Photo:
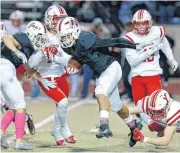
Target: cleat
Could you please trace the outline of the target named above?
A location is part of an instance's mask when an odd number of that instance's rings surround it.
[[[22,142],[20,143],[16,142],[15,147],[14,146],[15,150],[32,150],[32,146],[31,148],[26,142]]]
[[[35,133],[35,127],[33,121],[32,115],[28,114],[25,114],[28,116],[27,123],[28,128],[31,135],[34,135]]]
[[[130,135],[129,133],[130,138],[129,142],[129,146],[132,147],[136,144],[137,140],[136,142],[133,138],[133,131],[135,128],[139,128],[137,129],[142,130],[143,124],[142,126],[141,122],[136,122],[135,125],[136,126],[132,129],[131,130]]]
[[[10,148],[9,147],[8,143],[7,142],[6,137],[3,133],[3,135],[1,135],[1,148],[6,149]]]
[[[65,146],[66,144],[65,145],[65,140],[60,140],[55,143],[59,146]]]
[[[96,138],[100,138],[107,137],[108,138],[113,136],[113,135],[110,129],[109,130],[109,125],[107,124],[101,124],[99,130],[100,131],[96,134]]]
[[[76,138],[72,135],[70,136],[66,139],[65,138],[66,142],[74,144],[75,142],[76,144]]]

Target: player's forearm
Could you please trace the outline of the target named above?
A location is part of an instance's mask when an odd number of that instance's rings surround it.
[[[42,77],[39,73],[40,72],[37,72],[33,74],[32,77],[34,79],[40,82],[41,82],[43,78]]]
[[[162,50],[162,51],[165,55],[169,61],[173,61],[174,59],[173,53],[169,43],[166,37],[164,37],[163,40],[163,46],[161,50]]]
[[[19,46],[17,42],[12,35],[6,35],[2,37],[3,42],[7,48],[8,47],[11,51],[16,52],[17,51]]]
[[[94,45],[93,46],[94,49],[102,47],[112,47],[127,48],[136,49],[136,44],[133,43],[126,39],[122,38],[110,38],[108,39],[97,39]]]
[[[155,137],[153,138],[149,137],[145,137],[146,144],[147,143],[161,146],[167,146],[169,144],[170,140],[165,137]]]
[[[136,54],[132,55],[134,54],[127,55],[129,54],[126,54],[126,57],[130,65],[133,67],[138,65],[142,62],[150,57],[150,55],[145,52],[140,53],[135,55]]]
[[[131,114],[135,114],[142,113],[143,112],[141,108],[137,107],[133,106],[135,107],[132,107],[128,106],[129,111]]]

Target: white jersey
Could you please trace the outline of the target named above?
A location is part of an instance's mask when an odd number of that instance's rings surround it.
[[[153,54],[153,55],[148,57],[147,55],[143,56],[143,54],[137,53],[139,52],[133,49],[126,49],[126,57],[131,67],[131,77],[138,76],[151,76],[155,75],[162,74],[162,69],[160,68],[159,61],[159,53],[158,51]],[[151,41],[155,39],[162,38],[164,37],[165,31],[163,27],[161,26],[153,26],[150,31],[148,35],[144,36],[137,35],[134,31],[128,33],[124,35],[124,37],[132,42],[137,43],[139,43]]]
[[[12,23],[12,21],[8,20],[4,21],[3,21],[5,25],[9,35],[10,33],[12,35],[19,32],[24,32],[25,28],[25,25],[24,24],[18,27],[15,27]]]
[[[164,118],[161,122],[161,124],[165,125],[166,126],[177,126],[177,131],[179,131],[180,129],[180,103],[172,99],[171,98],[172,102],[172,105],[171,103],[170,108],[167,114],[167,116],[165,120]],[[149,115],[149,111],[148,107],[149,101],[149,96],[147,96],[142,99],[143,100],[138,101],[138,107],[140,107],[143,111],[145,113],[148,115]]]
[[[50,41],[50,46],[54,48],[54,52],[56,53],[56,56],[62,57],[64,60],[64,66],[63,64],[59,64],[52,61],[48,61],[47,57],[40,51],[39,51],[32,55],[28,61],[28,65],[29,64],[31,68],[36,68],[37,70],[43,78],[48,77],[57,77],[62,76],[65,72],[66,74],[65,65],[67,65],[67,61],[72,57],[70,55],[66,54],[60,46],[59,42],[56,36],[48,32],[48,36],[51,42]]]

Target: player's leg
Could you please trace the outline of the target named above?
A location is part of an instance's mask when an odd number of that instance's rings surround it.
[[[143,84],[144,78],[143,77],[137,76],[135,77],[133,77],[131,81],[132,89],[133,98],[135,105],[137,104],[138,100],[139,100],[145,97],[146,95],[146,87],[144,83]]]
[[[67,117],[67,113],[65,117],[65,121],[66,120],[65,124],[61,123],[61,127],[60,131],[63,137],[67,142],[71,143],[75,143],[76,141],[76,140],[71,131],[68,125]],[[69,85],[67,80],[67,76],[65,73],[64,75],[58,78],[57,79],[56,81],[59,87],[64,93],[66,96],[67,98],[69,95]]]
[[[99,133],[96,134],[96,137],[99,138],[112,136],[112,133],[110,132],[109,125],[109,116],[110,106],[110,102],[108,98],[108,96],[116,86],[119,81],[120,81],[121,77],[121,68],[118,62],[116,61],[115,61],[101,74],[99,78],[96,79],[96,82],[95,95],[97,99],[98,105],[99,103],[100,119],[100,126]],[[120,74],[117,74],[117,67],[118,68],[119,68],[118,70],[120,70]]]
[[[14,119],[15,119],[16,138],[15,150],[16,149],[33,149],[24,142],[22,141],[24,134],[24,130],[26,119],[26,103],[24,97],[24,92],[20,83],[17,79],[16,76],[16,72],[14,67],[8,60],[4,60],[3,70],[3,77],[4,79],[2,83],[1,84],[3,94],[7,97],[9,102],[11,102],[11,105],[9,105],[10,109],[15,108],[16,111]],[[6,80],[5,78],[6,76]]]
[[[151,95],[155,90],[162,89],[162,85],[161,76],[159,75],[155,75],[157,76],[153,76],[147,77],[146,81],[146,85],[147,95]]]
[[[66,118],[67,114],[68,100],[65,94],[59,87],[58,85],[55,89],[46,90],[39,81],[38,83],[45,94],[50,97],[54,100],[56,101],[56,109],[57,117],[59,118],[54,118],[59,120],[55,120],[55,126],[56,124],[55,128],[59,125],[60,128],[58,129],[60,130],[61,126],[66,124],[67,119]],[[55,134],[57,135],[53,135],[57,141],[57,139],[58,139],[57,144],[60,145],[64,145],[64,138],[63,141],[59,140],[58,138],[59,138],[62,137],[60,131],[59,131],[60,132]],[[46,79],[50,79],[52,78],[48,78]]]

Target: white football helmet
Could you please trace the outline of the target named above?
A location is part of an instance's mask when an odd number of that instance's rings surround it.
[[[56,30],[56,27],[60,19],[64,18],[68,16],[65,10],[62,6],[58,5],[53,5],[49,7],[46,11],[44,17],[44,22],[47,27],[51,29]]]
[[[165,118],[166,118],[168,112],[171,104],[172,100],[170,97],[168,92],[164,90],[160,90],[162,89],[158,90],[157,90],[152,93],[149,98],[150,98],[148,105],[149,110],[149,114],[152,119],[156,121],[160,121]]]
[[[0,21],[0,30],[1,40],[2,42],[2,37],[5,35],[7,35],[7,31],[4,23]]]
[[[26,33],[29,39],[35,50],[39,49],[45,46],[46,43],[49,42],[47,35],[47,30],[46,28],[41,22],[37,21],[32,21],[28,23],[26,27],[25,33]]]
[[[62,19],[61,19],[58,24],[57,27],[57,36],[59,40],[62,47],[65,48],[72,47],[76,40],[76,38],[77,40],[81,31],[80,26],[78,22],[75,18],[71,17],[67,17]]]
[[[15,10],[17,11],[12,12],[9,17],[10,20],[20,20],[24,21],[24,19],[25,17],[23,12],[19,10]]]
[[[148,11],[146,10],[138,10],[133,16],[132,22],[131,20],[133,26],[133,30],[139,35],[147,35],[149,32],[151,28],[153,23],[152,18],[152,17]]]

